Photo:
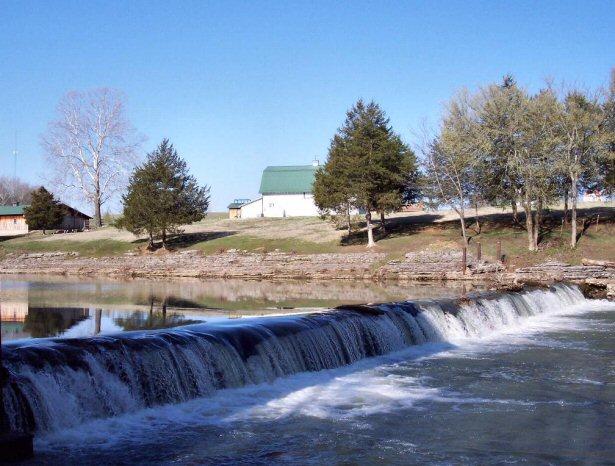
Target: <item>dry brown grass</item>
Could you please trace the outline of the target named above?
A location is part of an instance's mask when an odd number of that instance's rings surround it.
[[[234,249],[263,252],[276,250],[309,253],[332,252],[365,252],[366,232],[361,230],[346,238],[344,230],[336,230],[332,223],[318,218],[252,219],[229,219],[217,213],[199,222],[182,228],[185,234],[172,245],[177,248],[196,248],[208,254]],[[615,260],[615,206],[603,205],[598,209],[596,204],[581,204],[580,217],[593,221],[597,213],[601,213],[601,225],[598,231],[593,223],[584,233],[576,250],[569,248],[569,228],[561,228],[561,212],[555,210],[551,213],[539,251],[535,253],[527,252],[525,231],[521,225],[514,225],[507,210],[492,208],[481,209],[482,229],[479,235],[469,221],[471,234],[470,251],[475,251],[475,244],[481,241],[484,256],[494,258],[498,240],[502,242],[502,251],[507,257],[510,268],[551,260],[578,263],[584,258]],[[389,258],[401,258],[405,253],[423,250],[441,250],[461,247],[459,222],[453,211],[394,214],[388,222],[388,233],[383,236],[377,228],[378,243],[373,251],[386,253]],[[121,254],[129,250],[139,249],[144,240],[109,226],[101,229],[82,233],[51,235],[44,236],[39,233],[0,242],[0,252],[23,251],[77,251],[85,255],[102,255]]]

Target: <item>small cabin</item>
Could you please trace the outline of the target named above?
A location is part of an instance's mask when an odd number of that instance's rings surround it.
[[[233,202],[228,205],[229,217],[229,219],[232,219],[241,218],[241,207],[246,204],[250,203],[252,201],[249,199],[235,199]]]
[[[0,208],[0,236],[17,236],[29,233],[28,232],[28,228],[23,211],[25,206],[21,205],[2,205]]]
[[[30,231],[25,218],[24,210],[28,205],[0,205],[0,236],[14,236],[25,235]],[[64,209],[65,213],[62,222],[56,228],[63,231],[81,231],[89,229],[89,224],[91,217],[65,204],[60,204]]]

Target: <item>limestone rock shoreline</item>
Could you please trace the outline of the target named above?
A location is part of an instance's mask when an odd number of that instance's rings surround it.
[[[449,250],[435,252],[427,251],[406,254],[402,260],[387,260],[385,253],[369,253],[291,254],[282,252],[252,253],[232,250],[207,256],[194,249],[160,254],[131,254],[98,258],[80,256],[74,253],[53,252],[47,253],[11,254],[0,261],[0,274],[38,274],[76,276],[86,276],[172,278],[188,277],[201,278],[346,280],[397,280],[428,281],[441,280],[488,281],[503,287],[527,283],[544,284],[557,281],[585,283],[604,288],[609,292],[615,292],[615,264],[611,262],[588,261],[582,265],[574,265],[558,262],[550,262],[507,272],[500,263],[484,261],[468,255],[466,271],[462,271],[461,251]]]

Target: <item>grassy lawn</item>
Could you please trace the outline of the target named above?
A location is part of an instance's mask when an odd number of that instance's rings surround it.
[[[172,240],[172,247],[178,249],[197,249],[208,255],[234,249],[255,252],[271,252],[276,250],[296,253],[365,252],[366,232],[360,229],[347,238],[328,222],[315,218],[228,220],[224,214],[210,215],[205,221],[186,227],[184,234]],[[556,260],[577,264],[584,258],[615,261],[615,207],[600,208],[601,222],[598,229],[595,224],[596,209],[581,211],[580,216],[588,220],[587,227],[581,236],[577,249],[571,250],[569,246],[570,227],[561,225],[561,213],[553,212],[546,221],[539,252],[528,252],[526,232],[522,225],[514,225],[509,214],[493,213],[482,217],[480,234],[470,219],[470,254],[475,254],[477,241],[481,243],[484,257],[495,259],[498,240],[502,242],[502,252],[511,268],[552,260]],[[423,250],[438,250],[462,247],[459,222],[449,217],[436,221],[438,215],[432,213],[416,216],[397,215],[387,221],[387,234],[382,234],[378,227],[375,231],[377,242],[374,251],[387,253],[387,260],[402,259],[405,253]],[[67,236],[33,233],[27,236],[0,241],[0,255],[12,252],[35,252],[74,251],[84,256],[100,257],[142,250],[145,243],[124,232],[109,227],[91,232],[73,234]]]
[[[219,252],[223,252],[230,249],[244,250],[254,252],[272,252],[276,250],[289,253],[293,252],[305,254],[336,252],[342,249],[336,242],[319,243],[302,240],[298,238],[267,238],[245,235],[231,235],[195,243],[191,249],[197,249],[206,254],[211,254]]]
[[[0,255],[11,253],[59,252],[75,252],[85,256],[100,257],[105,256],[118,255],[135,249],[135,244],[109,239],[105,239],[94,241],[75,241],[71,240],[43,241],[35,239],[23,238],[18,238],[0,242]]]

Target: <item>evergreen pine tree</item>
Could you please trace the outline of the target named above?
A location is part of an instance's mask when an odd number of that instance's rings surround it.
[[[314,197],[314,201],[321,211],[345,217],[348,235],[351,231],[351,211],[353,207],[349,171],[351,168],[349,163],[350,159],[345,153],[345,144],[340,135],[335,135],[331,143],[327,161],[324,166],[320,167],[316,173],[313,189]]]
[[[31,192],[31,202],[29,206],[24,209],[24,215],[29,228],[33,230],[42,230],[45,235],[47,229],[53,229],[60,226],[65,213],[63,206],[56,200],[51,192],[47,191],[43,186],[38,189]]]
[[[347,113],[345,122],[333,139],[329,151],[328,159],[323,169],[318,172],[315,184],[315,203],[323,210],[335,210],[357,208],[365,211],[368,234],[368,247],[374,246],[372,212],[379,212],[384,222],[384,213],[397,210],[405,200],[409,200],[417,195],[416,184],[418,173],[415,155],[392,129],[384,112],[374,101],[366,104],[360,99]]]
[[[166,248],[168,234],[176,230],[178,226],[193,223],[205,217],[209,204],[209,188],[199,186],[194,176],[189,174],[186,163],[178,154],[168,139],[164,139],[155,151],[148,154],[146,162],[135,170],[130,179],[128,191],[123,197],[124,215],[117,224],[137,235],[146,232],[149,238],[148,248],[154,248],[154,237],[160,235],[162,244]]]

